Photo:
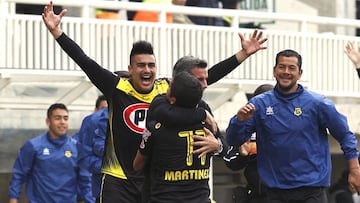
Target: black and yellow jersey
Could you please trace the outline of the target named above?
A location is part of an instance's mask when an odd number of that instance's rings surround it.
[[[136,91],[128,79],[122,78],[103,68],[91,58],[87,56],[79,46],[64,33],[56,40],[63,49],[81,68],[86,74],[94,85],[101,91],[108,100],[109,116],[108,126],[105,144],[102,172],[121,179],[143,179],[143,173],[138,173],[133,170],[132,163],[141,140],[141,135],[145,126],[147,111],[150,103],[156,95],[166,93],[169,86],[169,82],[166,78],[158,79],[154,82],[154,86],[151,92],[146,94],[142,94]]]
[[[120,79],[110,71],[102,67],[95,61],[86,55],[84,51],[70,38],[66,34],[62,33],[60,37],[56,39],[61,48],[76,62],[95,86],[104,94],[108,101],[109,109],[109,121],[105,146],[105,155],[103,161],[103,165],[102,172],[122,179],[139,178],[143,178],[143,174],[136,173],[133,169],[132,162],[134,158],[141,139],[140,133],[144,130],[148,107],[150,103],[155,96],[166,92],[169,85],[168,79],[163,78],[155,81],[153,90],[147,94],[142,94],[136,91],[128,80],[124,79]],[[209,71],[208,85],[216,82],[230,72],[240,64],[237,60],[235,54],[212,67]]]
[[[119,81],[109,103],[109,116],[108,135],[105,144],[105,154],[103,160],[102,172],[122,179],[135,178],[142,178],[142,174],[134,171],[132,164],[142,137],[141,135],[145,128],[147,111],[152,100],[155,96],[166,92],[168,87],[168,80],[164,79],[157,79],[154,84],[153,90],[147,94],[141,94],[136,91],[127,79],[119,79]]]
[[[166,203],[170,202],[205,203],[210,202],[209,196],[210,192],[208,182],[209,179],[210,155],[204,156],[199,158],[198,155],[193,154],[194,148],[191,144],[194,140],[193,135],[206,136],[201,123],[190,125],[186,127],[168,127],[157,121],[149,121],[147,126],[152,135],[142,144],[139,150],[144,156],[151,157],[150,168],[150,202]]]

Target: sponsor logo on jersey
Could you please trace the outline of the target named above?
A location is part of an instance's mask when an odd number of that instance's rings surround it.
[[[266,115],[273,115],[274,114],[273,107],[269,106],[266,108]]]
[[[128,127],[130,129],[135,132],[140,134],[143,133],[143,132],[145,128],[147,112],[149,107],[149,104],[143,103],[137,103],[139,104],[134,104],[127,107],[124,111],[123,115],[125,123]]]

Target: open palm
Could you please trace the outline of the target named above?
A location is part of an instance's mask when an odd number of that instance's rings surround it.
[[[239,38],[240,36],[242,48],[246,51],[246,54],[250,55],[255,53],[259,50],[266,49],[267,47],[262,45],[267,41],[267,38],[262,39],[262,31],[255,30],[249,40],[245,40],[243,34],[239,33]]]
[[[44,22],[46,26],[49,30],[51,32],[57,28],[61,21],[62,17],[66,14],[67,10],[65,9],[62,10],[59,15],[54,14],[53,5],[52,1],[44,7],[44,12],[43,10],[42,17]]]

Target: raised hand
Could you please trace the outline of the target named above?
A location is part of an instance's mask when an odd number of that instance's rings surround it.
[[[267,41],[267,38],[262,38],[263,32],[261,31],[255,30],[250,38],[251,39],[246,40],[243,35],[242,33],[238,33],[239,37],[240,37],[242,49],[238,52],[236,53],[236,57],[239,63],[241,63],[250,56],[260,50],[267,49],[267,46],[262,45]]]
[[[263,32],[261,31],[255,30],[252,35],[250,39],[246,40],[245,39],[242,33],[238,33],[239,36],[241,40],[241,44],[244,51],[245,49],[246,54],[251,55],[255,53],[260,50],[266,49],[268,47],[262,45],[267,41],[267,37],[262,39]]]
[[[45,5],[42,15],[42,17],[43,21],[48,29],[54,37],[55,39],[59,37],[62,33],[62,31],[59,27],[59,25],[63,16],[66,14],[67,10],[68,9],[63,9],[58,15],[54,13],[53,6],[53,2],[51,1],[50,0],[49,4]]]
[[[240,109],[237,113],[237,119],[240,121],[245,121],[252,117],[255,110],[255,106],[251,103],[247,104],[241,108]]]
[[[345,47],[344,51],[345,53],[351,61],[352,61],[356,68],[360,68],[360,47],[357,48],[357,50],[352,42],[348,42],[346,46]]]

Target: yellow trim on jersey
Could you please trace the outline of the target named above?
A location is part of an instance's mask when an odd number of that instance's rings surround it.
[[[118,160],[116,155],[114,146],[113,129],[113,123],[109,122],[110,137],[105,141],[107,142],[105,146],[108,146],[105,148],[107,156],[106,157],[103,161],[103,165],[101,169],[101,172],[115,177],[123,179],[127,179],[127,178]],[[109,108],[109,121],[112,121],[113,115],[113,105],[114,104],[110,103],[108,104]]]
[[[129,81],[127,80],[129,79],[121,78],[118,83],[116,87],[118,89],[133,97],[134,97],[139,100],[147,103],[151,103],[151,102],[156,95],[166,93],[167,90],[169,86],[168,81],[164,79],[159,79],[155,80],[154,85],[154,86],[151,92],[146,94],[142,94],[136,91]]]
[[[102,167],[101,172],[121,179],[128,179],[118,159],[117,158],[114,146],[113,123],[109,122],[110,137],[106,141],[106,145],[105,152],[106,156],[103,160],[103,164]],[[164,79],[159,79],[155,80],[153,89],[150,93],[146,94],[141,94],[136,91],[128,80],[129,79],[121,78],[117,84],[116,88],[133,97],[143,102],[147,103],[151,103],[156,95],[166,93],[167,90],[169,86],[168,80]],[[113,120],[113,104],[109,102],[109,121]]]

